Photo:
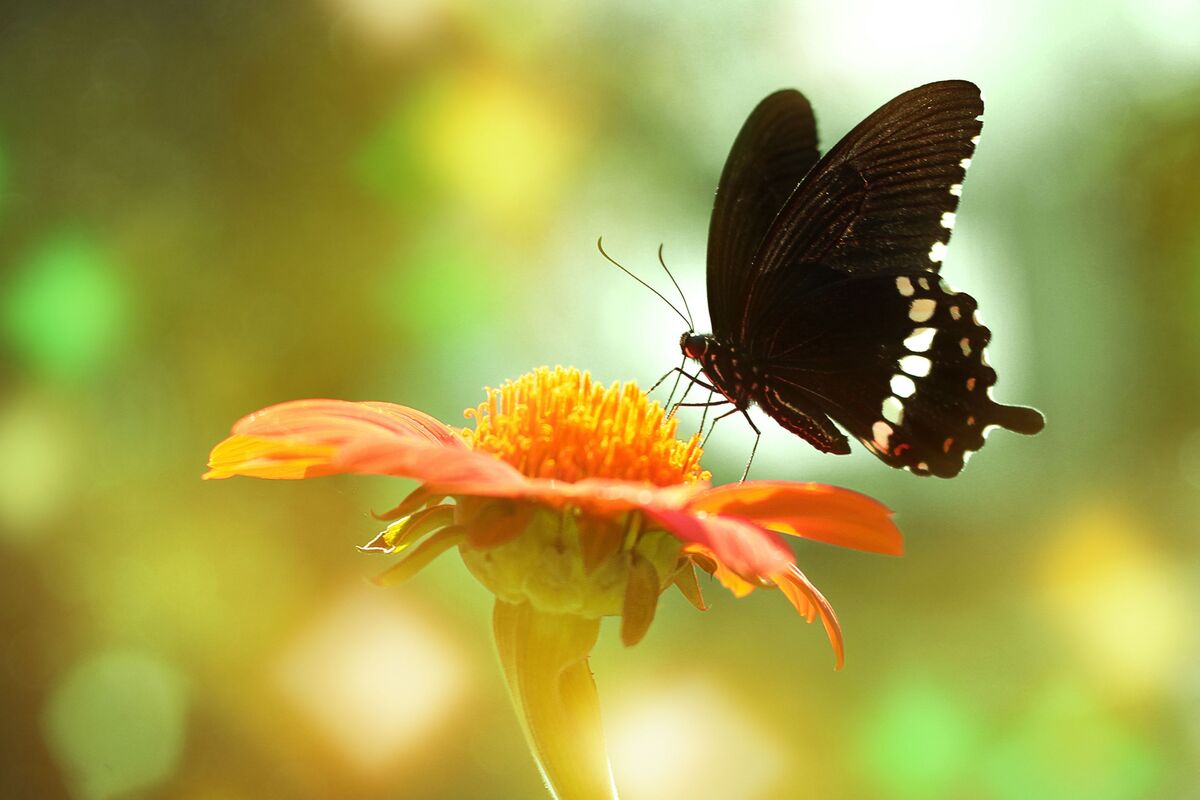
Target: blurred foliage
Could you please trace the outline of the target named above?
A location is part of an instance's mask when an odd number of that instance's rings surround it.
[[[866,455],[823,457],[768,422],[754,475],[834,482],[874,494],[897,511],[909,552],[897,561],[798,544],[800,562],[836,604],[848,637],[848,668],[834,675],[823,638],[768,595],[736,603],[714,591],[705,615],[667,597],[648,639],[630,652],[606,634],[593,661],[610,719],[616,772],[629,797],[783,798],[1182,798],[1200,795],[1197,648],[1200,342],[1200,103],[1200,6],[1123,0],[1099,6],[920,2],[586,3],[356,0],[42,3],[26,0],[0,11],[0,630],[3,634],[0,794],[5,797],[539,797],[541,791],[493,662],[487,594],[449,557],[400,590],[363,592],[362,580],[387,565],[353,550],[377,531],[368,511],[386,508],[409,487],[380,479],[200,484],[204,455],[240,414],[283,399],[322,396],[399,401],[456,423],[487,386],[541,364],[565,363],[648,385],[678,360],[679,322],[658,300],[603,262],[594,241],[660,286],[654,252],[660,242],[693,307],[702,306],[704,238],[715,179],[744,114],[771,89],[795,85],[812,98],[826,146],[890,96],[929,80],[966,77],[985,88],[989,112],[944,269],[950,283],[975,295],[996,338],[988,354],[1001,373],[998,397],[1042,408],[1049,427],[1036,439],[1000,435],[951,483],[891,472]],[[714,435],[706,462],[720,482],[737,478],[751,439],[734,420]]]

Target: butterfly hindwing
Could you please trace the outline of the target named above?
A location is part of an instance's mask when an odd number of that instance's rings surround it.
[[[976,319],[976,302],[970,295],[954,292],[928,271],[902,274],[841,275],[808,295],[804,323],[783,326],[765,370],[770,386],[787,387],[814,408],[833,418],[884,462],[922,474],[950,477],[960,472],[968,453],[983,447],[985,430],[993,424],[1026,434],[1036,433],[1043,426],[1041,415],[1031,409],[999,404],[989,397],[997,375],[983,356],[991,332]]]

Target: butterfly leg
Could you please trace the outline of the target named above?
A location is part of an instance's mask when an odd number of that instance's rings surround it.
[[[746,480],[761,437],[761,432],[753,422],[749,416],[746,408],[739,408],[747,422],[755,433],[756,437],[748,460],[742,476],[739,482],[744,483]]]
[[[646,393],[648,395],[652,394],[665,380],[673,374],[677,375],[676,376],[675,382],[664,406],[669,407],[676,391],[678,390],[680,380],[682,376],[686,374],[684,370],[687,359],[685,356],[679,367],[672,369],[662,376]]]
[[[667,372],[646,391],[647,395],[651,394],[669,378],[672,374],[679,375],[685,374],[684,367],[686,364],[686,357],[679,367],[673,368]]]
[[[698,407],[714,405],[719,405],[729,400],[724,399],[717,401],[711,401],[711,394],[717,391],[716,387],[704,381],[681,370],[680,373],[689,379],[689,383],[683,394],[680,401],[671,405],[667,417],[668,419],[674,416],[679,407]],[[692,387],[697,386],[710,390],[710,401],[703,403],[690,403],[684,402]]]
[[[715,418],[709,426],[708,433],[702,438],[701,447],[703,448],[715,429],[716,423],[739,410],[735,408],[730,411],[723,414]]]

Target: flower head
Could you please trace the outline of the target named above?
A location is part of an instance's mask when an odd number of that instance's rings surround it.
[[[275,405],[243,418],[212,452],[206,479],[243,476],[294,479],[342,473],[382,474],[417,479],[422,485],[382,518],[395,520],[364,549],[406,554],[380,581],[402,581],[447,549],[457,546],[469,570],[497,596],[495,632],[509,683],[548,784],[555,792],[577,780],[594,787],[605,781],[600,769],[581,777],[580,729],[598,710],[586,661],[602,616],[620,615],[622,640],[629,646],[645,636],[661,593],[674,584],[697,608],[705,608],[694,568],[709,572],[738,597],[760,588],[777,588],[809,622],[820,617],[841,667],[844,653],[840,626],[830,604],[799,570],[783,533],[872,552],[900,554],[902,542],[886,508],[861,494],[820,484],[758,481],[713,488],[699,463],[701,451],[696,437],[677,439],[676,422],[632,384],[603,387],[578,370],[542,368],[487,392],[487,401],[465,413],[475,427],[456,430],[417,410],[386,403],[304,400]],[[552,732],[565,725],[576,729],[570,746]]]

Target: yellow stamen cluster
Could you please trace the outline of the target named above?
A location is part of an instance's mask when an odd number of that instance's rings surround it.
[[[698,465],[701,452],[696,434],[686,441],[676,439],[677,419],[666,419],[662,405],[649,399],[635,384],[614,384],[608,388],[593,383],[588,373],[573,369],[543,367],[488,392],[488,401],[465,412],[466,418],[475,420],[475,430],[463,430],[464,437],[477,450],[493,453],[529,476],[572,482],[587,478],[603,478],[645,482],[662,486],[705,480],[711,476]]]

